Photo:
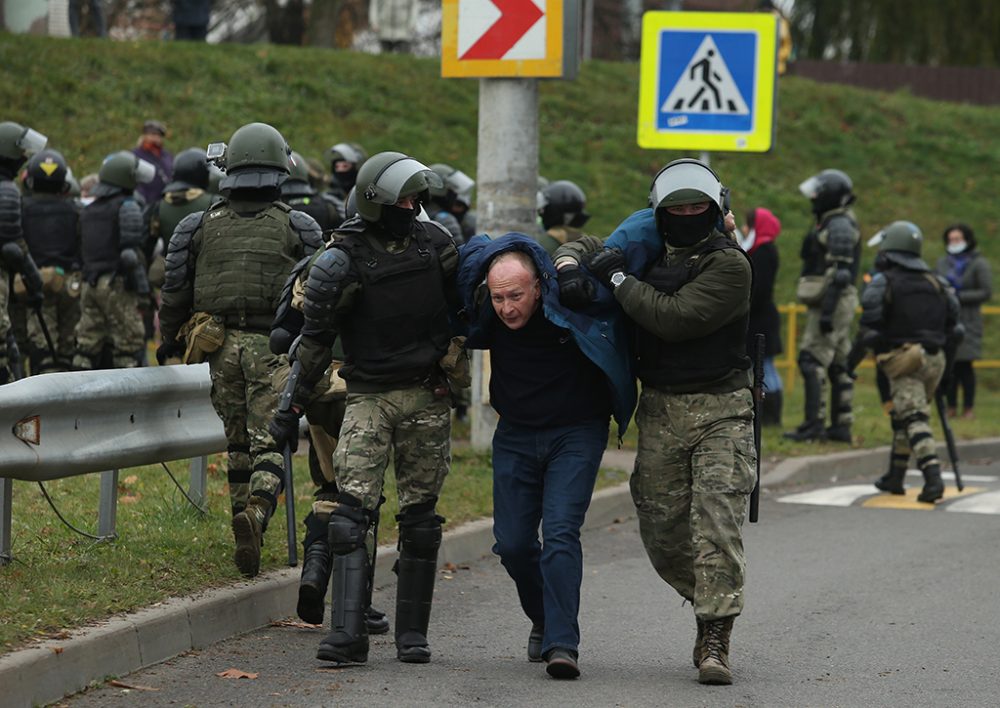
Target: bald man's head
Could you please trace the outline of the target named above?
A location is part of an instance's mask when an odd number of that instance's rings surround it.
[[[488,267],[487,284],[494,309],[498,317],[509,329],[516,330],[525,326],[540,305],[541,291],[537,268],[529,255],[520,251],[510,251],[497,256]]]

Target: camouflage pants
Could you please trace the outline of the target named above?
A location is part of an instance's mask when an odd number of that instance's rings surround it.
[[[279,358],[270,351],[267,335],[231,329],[226,331],[223,346],[210,354],[208,360],[212,382],[211,397],[213,405],[223,424],[228,443],[228,469],[229,491],[234,515],[243,509],[251,495],[263,497],[274,508],[284,478],[283,456],[267,428],[277,408],[278,396],[272,385],[272,372],[279,364]]]
[[[916,458],[917,466],[922,470],[931,465],[939,464],[930,423],[930,404],[945,369],[945,355],[941,351],[932,355],[924,352],[922,364],[919,369],[908,375],[889,379],[893,407],[892,411],[893,429],[892,459],[894,467],[906,469],[911,453]]]
[[[83,369],[94,368],[107,344],[111,346],[111,365],[115,368],[125,368],[138,366],[144,353],[145,335],[142,316],[139,310],[140,297],[137,293],[125,290],[124,279],[103,274],[94,285],[83,283],[81,298],[81,314],[75,330],[77,350],[73,362],[75,367]]]
[[[449,399],[435,397],[432,391],[420,387],[377,393],[349,393],[341,434],[334,456],[334,466],[340,492],[349,494],[360,501],[363,508],[373,510],[379,502],[384,482],[384,473],[392,451],[400,510],[415,504],[433,501],[438,497],[450,465],[450,440],[451,424]]]
[[[53,342],[56,358],[54,362],[36,313],[31,313],[27,322],[27,330],[31,351],[32,373],[67,370],[71,365],[75,347],[75,328],[81,317],[81,298],[79,289],[73,291],[67,286],[57,293],[46,293],[42,309],[42,314]]]
[[[833,313],[832,324],[834,329],[829,333],[823,333],[820,328],[821,311],[820,307],[810,307],[807,312],[805,325],[800,347],[800,356],[809,355],[827,372],[825,377],[821,371],[816,371],[811,374],[817,377],[817,384],[819,392],[818,410],[821,420],[825,415],[827,395],[826,386],[828,378],[832,387],[831,425],[851,425],[853,421],[853,381],[847,374],[847,357],[851,347],[850,331],[858,301],[856,288],[849,285],[842,292]]]
[[[640,524],[640,534],[653,567],[682,597],[691,602],[698,619],[711,620],[738,615],[742,612],[745,563],[741,529],[746,510],[747,497],[754,487],[756,454],[753,443],[751,392],[745,389],[723,394],[668,394],[647,388],[642,391],[636,417],[639,432],[638,451],[630,485]]]

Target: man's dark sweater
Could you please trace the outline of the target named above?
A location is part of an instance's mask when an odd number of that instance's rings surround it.
[[[590,420],[609,418],[612,408],[611,397],[606,378],[602,371],[582,353],[569,332],[556,326],[547,320],[540,306],[524,327],[512,331],[494,314],[489,330],[491,371],[490,384],[491,403],[502,419],[515,425],[537,427],[553,427],[571,425]]]

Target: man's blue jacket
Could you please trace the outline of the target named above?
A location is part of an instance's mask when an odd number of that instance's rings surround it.
[[[494,240],[485,234],[476,235],[461,247],[457,281],[459,293],[470,323],[466,348],[479,349],[488,348],[484,326],[493,317],[492,306],[488,298],[477,308],[475,300],[478,287],[485,279],[489,264],[498,255],[506,251],[519,250],[531,255],[539,272],[544,316],[555,325],[570,332],[581,351],[604,372],[612,397],[614,418],[618,425],[619,438],[623,437],[636,405],[637,395],[629,330],[625,316],[613,298],[597,302],[583,311],[571,310],[560,303],[556,271],[548,254],[535,240],[523,234],[512,232]]]

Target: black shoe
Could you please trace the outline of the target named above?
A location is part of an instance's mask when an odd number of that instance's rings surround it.
[[[828,440],[836,442],[852,443],[852,439],[850,427],[846,425],[837,425],[826,428],[825,432],[827,441]]]
[[[527,649],[527,654],[529,662],[540,662],[543,660],[542,655],[542,648],[544,629],[543,625],[533,624],[528,638]]]
[[[903,483],[903,475],[889,472],[884,475],[874,482],[874,486],[881,491],[896,495],[905,495],[905,489]]]
[[[917,497],[918,501],[932,504],[944,497],[944,486],[940,471],[940,466],[936,464],[932,464],[927,466],[923,471],[925,482],[924,486],[921,492]]]
[[[549,675],[555,679],[576,679],[580,674],[577,660],[578,654],[574,651],[558,647],[549,650],[546,659],[547,663],[546,670]]]
[[[384,613],[370,606],[366,610],[365,620],[369,635],[376,635],[388,633],[390,626],[389,621]]]
[[[396,638],[397,654],[397,658],[404,663],[429,663],[431,656],[431,652],[426,637],[418,632],[414,631],[410,631]]]
[[[334,631],[321,641],[316,655],[317,659],[333,662],[341,665],[362,664],[366,663],[369,649],[369,641],[366,635],[352,639],[343,631]]]
[[[821,441],[826,439],[826,431],[821,420],[807,421],[799,425],[795,430],[784,433],[784,438],[796,441]]]

